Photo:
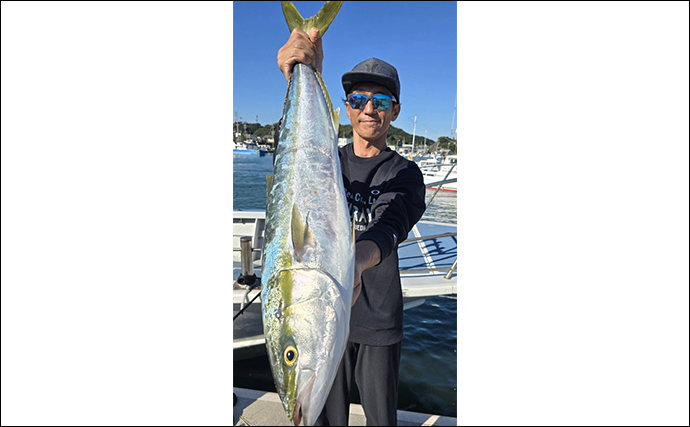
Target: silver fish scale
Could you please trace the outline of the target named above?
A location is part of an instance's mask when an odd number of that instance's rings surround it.
[[[308,65],[296,64],[285,104],[281,131],[275,160],[273,182],[267,204],[264,255],[262,277],[263,288],[262,297],[264,332],[275,383],[288,415],[292,414],[296,403],[289,396],[301,396],[300,406],[305,412],[305,420],[314,419],[316,410],[320,412],[333,380],[348,338],[354,269],[354,245],[337,150],[337,134],[331,111],[316,73]],[[297,207],[302,220],[306,222],[313,235],[314,243],[306,247],[300,258],[295,256],[292,237],[292,219],[293,205]],[[298,355],[294,366],[288,367],[283,360],[285,348],[293,343]],[[291,373],[298,375],[293,391],[287,381]]]

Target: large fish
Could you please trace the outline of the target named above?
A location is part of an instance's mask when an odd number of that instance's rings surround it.
[[[305,425],[312,425],[321,412],[333,382],[348,339],[354,275],[354,237],[348,211],[337,148],[338,112],[333,111],[330,99],[320,74],[307,64],[297,64],[293,70],[284,107],[279,140],[276,151],[272,183],[268,194],[262,278],[262,304],[264,333],[275,385],[289,419],[296,425],[303,419]],[[304,20],[291,2],[282,2],[285,16],[291,31],[296,27],[308,32],[312,25],[317,27],[323,36],[343,2],[328,2],[315,17]]]

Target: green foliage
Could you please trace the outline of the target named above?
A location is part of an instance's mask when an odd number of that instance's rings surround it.
[[[346,125],[340,124],[338,133],[338,137],[341,138],[352,138],[353,134],[353,130],[351,125]]]
[[[246,129],[247,133],[252,134],[256,134],[255,132],[262,127],[259,123],[247,123],[246,125]]]
[[[440,136],[438,141],[440,147],[443,148],[449,149],[451,153],[453,153],[457,154],[457,140],[442,136],[441,138]]]
[[[404,143],[411,143],[412,135],[407,133],[404,131],[393,126],[390,126],[388,132],[387,141],[388,145],[401,145],[405,141]],[[339,138],[353,138],[353,129],[351,125],[347,124],[341,124],[339,128],[338,134]],[[434,142],[428,139],[428,144],[432,143]]]
[[[266,137],[272,138],[273,136],[273,132],[272,125],[265,125],[255,131],[254,135],[261,138]],[[275,128],[277,128],[277,124],[274,124]]]
[[[233,123],[233,131],[238,130],[247,136],[251,136],[252,135],[260,138],[271,137],[273,136],[273,131],[278,128],[278,123],[265,125],[257,123],[240,122]]]
[[[412,142],[413,135],[391,125],[388,130],[387,143],[388,145],[397,146],[404,144],[411,144]],[[421,143],[423,139],[421,141],[419,135],[415,135],[415,144]],[[435,142],[431,139],[427,139],[427,145],[433,144]]]

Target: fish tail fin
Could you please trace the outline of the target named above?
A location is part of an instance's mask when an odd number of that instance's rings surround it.
[[[308,33],[312,26],[318,28],[322,38],[334,19],[342,5],[343,1],[328,1],[316,15],[307,19],[303,18],[291,1],[281,1],[284,15],[291,33],[296,27]]]
[[[284,15],[291,33],[296,27],[308,33],[311,27],[316,27],[319,31],[320,37],[323,37],[338,13],[342,5],[343,1],[327,1],[321,9],[315,16],[304,19],[291,1],[283,1],[281,2]],[[322,77],[318,71],[314,69],[317,75],[330,109],[335,127],[335,131],[337,135],[340,119],[339,109],[334,111],[333,105]]]

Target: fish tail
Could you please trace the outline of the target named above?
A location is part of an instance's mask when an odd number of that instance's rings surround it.
[[[342,5],[343,1],[328,1],[316,15],[307,19],[303,18],[291,1],[281,1],[284,15],[291,33],[296,27],[308,33],[311,27],[316,27],[319,31],[322,38],[336,16]]]
[[[338,13],[342,5],[343,1],[328,1],[315,16],[305,19],[301,15],[291,1],[283,1],[281,2],[284,15],[291,33],[296,27],[308,33],[311,27],[316,27],[319,31],[320,37],[323,37]],[[314,70],[315,71],[326,98],[332,116],[336,134],[338,133],[340,112],[339,108],[334,110],[332,102],[322,77],[318,71]]]

